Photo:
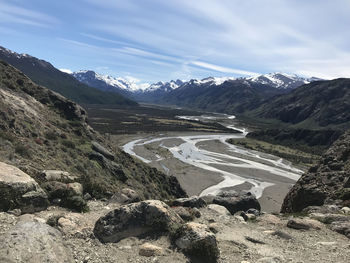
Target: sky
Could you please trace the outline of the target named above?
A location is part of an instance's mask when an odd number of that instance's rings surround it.
[[[0,45],[19,53],[26,53],[50,62],[59,69],[80,70],[93,70],[99,73],[126,78],[139,83],[148,83],[178,79],[204,78],[209,76],[230,77],[248,76],[273,72],[285,72],[309,77],[313,76],[329,79],[340,77],[350,77],[350,0],[151,0],[61,0],[57,1],[41,0],[0,0]]]

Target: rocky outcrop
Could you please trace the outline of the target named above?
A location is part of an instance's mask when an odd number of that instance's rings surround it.
[[[330,204],[339,203],[346,206],[350,201],[350,189],[347,185],[350,177],[350,129],[336,141],[324,155],[318,165],[310,168],[308,172],[302,175],[302,176],[288,193],[284,200],[281,210],[284,213],[298,212],[309,206],[320,206],[324,204]]]
[[[14,209],[20,209],[24,213],[32,213],[38,211],[45,210],[48,204],[47,194],[42,190],[35,180],[28,175],[17,168],[13,166],[0,162],[0,211],[6,211]]]
[[[123,188],[121,191],[115,194],[111,197],[110,202],[117,202],[123,204],[127,204],[141,201],[141,199],[138,193],[132,189],[128,188]]]
[[[114,160],[114,154],[113,154],[104,147],[97,142],[95,141],[91,142],[93,150],[101,154],[105,157],[111,160]]]
[[[175,242],[176,246],[182,250],[186,254],[196,262],[206,262],[210,263],[213,262],[217,262],[219,255],[219,251],[215,235],[211,232],[207,226],[199,223],[190,222],[185,225],[178,230],[175,238]]]
[[[163,202],[158,200],[149,200],[122,206],[110,212],[105,216],[100,218],[95,224],[94,231],[95,236],[102,242],[117,242],[127,237],[137,236],[160,233],[169,231],[173,231],[183,223],[183,220]]]
[[[77,178],[71,175],[67,172],[58,170],[44,170],[41,175],[42,179],[45,181],[56,181],[64,183],[70,183],[74,182]]]
[[[51,203],[72,209],[80,212],[82,211],[86,211],[88,208],[86,201],[83,198],[83,187],[81,184],[76,182],[67,184],[55,181],[48,181],[50,182],[43,183],[42,186],[48,194],[49,199]]]
[[[176,199],[170,202],[170,205],[173,206],[178,206],[195,208],[199,208],[204,207],[207,205],[205,201],[201,197],[195,196],[191,196],[193,197],[186,198],[182,198]]]
[[[234,193],[228,195],[224,193],[220,196],[215,197],[213,201],[214,204],[217,204],[225,207],[232,215],[239,211],[246,211],[252,208],[260,211],[261,207],[258,201],[255,196],[250,193],[247,193],[242,195],[238,195]]]
[[[72,263],[74,261],[70,252],[63,242],[62,237],[59,231],[42,222],[27,220],[18,222],[15,226],[0,237],[0,262],[18,262],[35,263],[39,262],[62,263]]]

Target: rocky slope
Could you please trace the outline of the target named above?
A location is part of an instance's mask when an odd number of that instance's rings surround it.
[[[84,214],[76,213],[54,206],[45,211],[20,216],[7,213],[0,213],[0,262],[25,262],[32,263],[48,261],[54,263],[69,262],[90,263],[134,262],[165,262],[169,263],[198,262],[238,263],[269,262],[335,262],[339,263],[346,262],[350,256],[349,241],[347,237],[329,229],[332,225],[319,222],[322,218],[337,218],[349,223],[350,216],[347,209],[341,210],[335,206],[313,207],[309,214],[302,217],[288,217],[281,215],[261,214],[256,210],[252,210],[248,213],[239,212],[233,215],[223,206],[209,203],[202,205],[198,208],[188,207],[189,203],[195,206],[199,202],[185,202],[181,200],[176,207],[170,207],[157,199],[125,205],[110,201],[89,201],[90,211]],[[196,216],[190,216],[190,211],[195,211]]]
[[[350,130],[349,130],[337,140],[324,155],[318,165],[309,169],[309,171],[302,176],[293,187],[285,198],[281,210],[283,212],[297,212],[301,211],[308,206],[314,205],[335,204],[350,205]]]
[[[335,79],[337,80],[325,81],[317,81],[300,87],[287,94],[275,97],[267,101],[256,110],[249,114],[255,117],[267,119],[272,119],[299,127],[313,128],[334,127],[346,129],[350,127],[350,113],[348,109],[350,108],[350,79]]]
[[[126,98],[117,93],[106,93],[77,81],[74,77],[57,69],[48,62],[34,57],[27,54],[19,54],[0,46],[0,60],[3,60],[21,71],[29,77],[33,81],[38,84],[46,87],[78,103],[105,104],[133,105],[137,104],[133,101]]]
[[[17,167],[37,181],[47,194],[49,202],[80,210],[86,209],[82,196],[86,194],[93,197],[110,197],[125,187],[133,188],[139,195],[141,199],[148,198],[170,198],[184,195],[183,191],[174,177],[169,177],[154,169],[148,167],[120,150],[89,127],[86,122],[87,116],[85,110],[75,103],[50,90],[35,84],[22,73],[1,60],[0,70],[0,161]],[[9,182],[4,179],[0,189],[7,189],[16,185],[12,178]],[[15,201],[0,207],[4,210],[18,208]],[[2,190],[2,194],[8,192]]]

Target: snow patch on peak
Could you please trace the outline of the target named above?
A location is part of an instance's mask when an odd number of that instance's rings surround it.
[[[276,88],[286,89],[301,85],[310,83],[310,81],[297,75],[278,72],[274,72],[276,73],[270,73],[246,78],[246,80],[253,82],[262,84],[266,85],[270,85]]]
[[[74,72],[69,69],[65,69],[63,68],[58,70],[60,70],[60,71],[68,74],[72,74]]]

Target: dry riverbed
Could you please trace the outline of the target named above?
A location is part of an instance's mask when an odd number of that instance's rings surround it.
[[[230,138],[244,138],[245,134],[231,134],[193,133],[189,132],[181,133],[168,132],[160,134],[140,134],[132,136],[124,135],[112,136],[117,144],[122,147],[125,151],[167,174],[176,176],[188,195],[197,195],[216,194],[223,190],[251,191],[258,197],[264,211],[271,212],[279,210],[284,197],[290,188],[301,175],[302,171],[278,157],[229,144],[225,141]]]

